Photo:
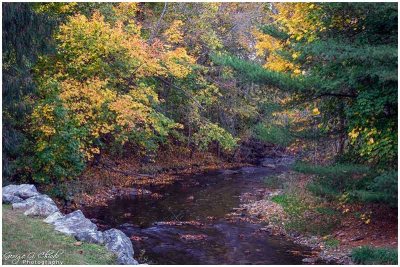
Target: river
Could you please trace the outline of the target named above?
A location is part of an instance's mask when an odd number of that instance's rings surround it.
[[[259,189],[264,187],[263,180],[267,177],[283,170],[278,170],[261,167],[247,167],[238,170],[238,173],[226,172],[217,172],[191,176],[183,176],[174,183],[167,186],[150,186],[145,189],[158,193],[160,197],[138,196],[116,198],[109,202],[107,206],[91,207],[85,207],[84,212],[87,217],[94,218],[100,229],[104,230],[113,227],[121,230],[131,238],[136,257],[140,254],[140,260],[155,264],[302,264],[302,260],[310,251],[287,240],[283,237],[272,236],[267,231],[263,231],[264,225],[258,222],[253,222],[235,209],[239,206],[244,196],[256,199],[262,197],[257,194]],[[235,210],[236,216],[228,215]]]

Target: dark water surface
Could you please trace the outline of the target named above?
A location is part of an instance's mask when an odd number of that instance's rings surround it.
[[[281,237],[275,237],[260,229],[263,225],[240,220],[231,220],[225,216],[240,205],[240,195],[244,193],[257,196],[256,190],[263,186],[263,179],[275,173],[271,169],[259,167],[249,167],[240,169],[240,174],[212,173],[188,177],[183,177],[172,185],[161,187],[145,187],[150,191],[159,193],[163,196],[158,199],[147,197],[117,198],[109,202],[107,207],[88,207],[83,212],[90,218],[94,218],[102,230],[113,227],[124,231],[131,239],[137,256],[141,250],[143,255],[150,263],[159,264],[301,264],[304,257],[298,254],[309,254],[308,250],[292,243]]]

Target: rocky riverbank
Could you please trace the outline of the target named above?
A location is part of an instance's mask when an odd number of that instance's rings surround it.
[[[279,204],[271,201],[271,197],[279,195],[282,191],[278,190],[267,190],[265,195],[265,199],[241,205],[242,212],[251,217],[267,224],[263,229],[273,235],[283,236],[297,244],[308,247],[314,251],[311,256],[303,259],[303,262],[307,264],[317,264],[321,262],[332,264],[343,264],[345,265],[354,264],[351,259],[351,249],[340,246],[332,248],[326,245],[326,238],[314,235],[307,235],[294,231],[289,231],[284,225],[290,223],[290,218]]]
[[[254,194],[258,194],[258,198],[254,199],[249,196],[242,196],[242,203],[235,213],[266,224],[263,230],[274,235],[283,236],[297,244],[311,248],[315,252],[303,260],[304,263],[312,264],[320,262],[338,264],[354,264],[352,260],[352,254],[354,250],[363,246],[369,246],[375,248],[386,248],[397,247],[397,215],[388,207],[380,205],[359,205],[355,203],[341,204],[337,201],[328,201],[322,198],[317,198],[307,189],[307,185],[312,178],[312,176],[289,171],[276,176],[270,176],[265,179],[265,187],[254,191]],[[366,220],[362,213],[370,216]]]
[[[84,216],[80,209],[68,214],[62,214],[53,200],[45,194],[40,194],[34,185],[26,184],[20,185],[9,185],[2,188],[2,200],[4,204],[11,204],[13,210],[19,210],[24,212],[24,215],[44,218],[44,222],[54,226],[55,231],[71,236],[75,237],[78,241],[103,245],[111,252],[117,256],[117,263],[122,264],[135,265],[139,263],[133,258],[134,252],[131,241],[122,231],[116,229],[112,229],[102,232],[97,230],[97,226]]]

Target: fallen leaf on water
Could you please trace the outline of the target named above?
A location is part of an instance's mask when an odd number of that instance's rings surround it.
[[[181,240],[182,239],[189,240],[201,240],[207,238],[207,236],[203,234],[195,235],[185,234],[187,235],[183,234],[185,235],[180,235]]]

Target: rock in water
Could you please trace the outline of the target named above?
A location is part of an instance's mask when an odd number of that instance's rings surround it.
[[[65,217],[61,214],[62,213],[58,211],[56,212],[55,212],[51,214],[47,217],[43,221],[49,224],[51,224],[57,220],[62,218]]]
[[[84,216],[82,212],[78,210],[68,214],[61,218],[56,220],[52,223],[55,227],[55,230],[63,233],[69,235],[73,235],[84,232],[92,232],[97,231],[97,226]]]
[[[91,232],[81,232],[74,235],[76,239],[80,241],[84,241],[88,243],[101,244],[105,243],[104,242],[104,237],[102,232],[98,231],[93,231]]]
[[[122,231],[115,229],[111,229],[104,232],[103,231],[105,245],[107,249],[115,253],[117,257],[118,264],[131,265],[135,265],[139,263],[133,258],[134,254],[133,248],[132,244],[130,240]]]
[[[232,170],[226,169],[228,170],[222,170],[221,173],[223,175],[229,175],[241,173],[237,170]]]
[[[37,195],[23,201],[15,203],[12,204],[12,208],[18,210],[23,210],[25,215],[30,216],[35,216],[46,217],[55,212],[59,211],[59,210],[54,202],[51,198],[46,195]]]
[[[9,185],[2,188],[3,200],[4,198],[4,194],[8,195],[12,195],[23,199],[31,198],[31,197],[39,195],[39,194],[35,186],[34,185],[26,184],[23,184],[19,185]]]

